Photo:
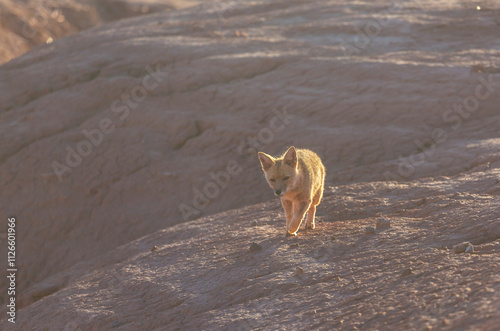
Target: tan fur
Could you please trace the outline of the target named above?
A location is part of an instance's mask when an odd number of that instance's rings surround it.
[[[315,217],[316,207],[320,202],[322,198],[324,188],[325,168],[319,156],[315,153],[307,149],[296,149],[292,146],[281,156],[276,158],[262,152],[258,153],[265,176],[270,186],[277,196],[281,198],[282,205],[284,209],[286,220],[286,236],[295,235],[299,228],[307,211],[306,225],[306,229],[315,229]]]

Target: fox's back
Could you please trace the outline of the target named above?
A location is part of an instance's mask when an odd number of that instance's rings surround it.
[[[315,191],[320,188],[321,188],[324,181],[325,173],[325,168],[322,162],[320,157],[314,152],[310,150],[306,149],[297,149],[297,155],[298,161],[299,173],[303,174],[308,180],[307,180],[312,186],[313,191]]]

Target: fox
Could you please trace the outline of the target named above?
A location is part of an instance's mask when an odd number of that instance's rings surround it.
[[[307,214],[305,229],[315,229],[315,218],[316,208],[319,204],[323,196],[325,177],[326,170],[319,156],[313,151],[306,149],[296,149],[292,145],[284,154],[278,157],[274,157],[263,152],[258,152],[258,157],[260,161],[266,180],[276,196],[280,198],[284,210],[286,221],[286,236],[297,236],[297,232],[303,220],[306,213]]]

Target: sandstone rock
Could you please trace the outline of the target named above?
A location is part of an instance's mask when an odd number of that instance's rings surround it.
[[[469,242],[462,242],[462,243],[454,245],[453,248],[454,253],[459,254],[459,253],[463,253],[468,249],[473,251],[473,248],[471,243]]]

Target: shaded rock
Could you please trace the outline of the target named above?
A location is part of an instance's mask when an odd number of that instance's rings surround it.
[[[262,250],[262,246],[256,243],[253,243],[250,245],[249,252],[254,252]]]

